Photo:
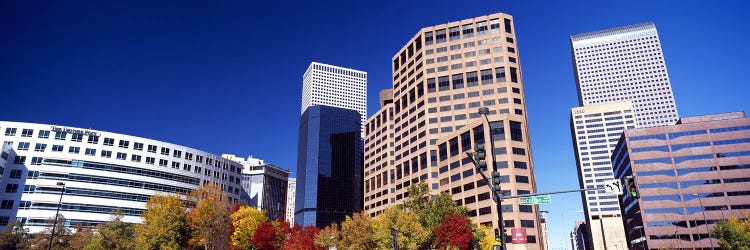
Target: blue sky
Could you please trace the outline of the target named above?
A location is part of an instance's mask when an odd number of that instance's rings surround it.
[[[577,180],[568,124],[570,108],[577,104],[568,37],[575,34],[653,20],[659,32],[680,115],[685,116],[750,109],[750,85],[744,76],[748,70],[750,17],[743,12],[750,6],[746,1],[590,1],[339,1],[318,1],[270,1],[264,4],[247,1],[0,1],[0,94],[0,119],[5,120],[56,124],[116,132],[161,140],[217,153],[231,153],[243,156],[252,155],[285,168],[295,170],[302,75],[310,62],[315,61],[363,70],[369,72],[368,101],[370,115],[378,109],[377,91],[391,86],[390,58],[422,27],[498,12],[514,15],[526,94],[538,188],[540,192],[576,188]],[[553,206],[543,206],[550,214],[550,247],[559,248],[575,218],[582,218],[579,194],[553,195]]]

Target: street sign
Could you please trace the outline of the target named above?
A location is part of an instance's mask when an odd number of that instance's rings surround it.
[[[619,179],[614,179],[604,183],[604,189],[607,195],[619,195],[623,194],[622,190],[622,186]]]
[[[526,244],[528,243],[527,239],[526,228],[512,228],[511,231],[512,239],[512,243],[515,244]]]
[[[547,204],[551,203],[551,197],[548,195],[538,195],[540,196],[520,197],[520,204],[523,205],[543,204]]]

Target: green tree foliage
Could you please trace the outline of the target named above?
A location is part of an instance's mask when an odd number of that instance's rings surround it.
[[[344,222],[341,223],[340,239],[337,246],[339,249],[356,250],[369,250],[374,248],[373,235],[373,229],[369,213],[361,212],[346,217]]]
[[[377,217],[373,220],[372,225],[374,232],[374,239],[377,249],[392,249],[392,238],[391,229],[395,229],[398,234],[398,242],[400,249],[409,250],[415,250],[425,248],[429,243],[430,235],[430,231],[423,227],[415,213],[410,211],[406,211],[397,207],[393,207],[385,210]]]
[[[121,210],[117,209],[111,215],[110,220],[97,226],[98,235],[96,233],[91,241],[83,250],[130,250],[135,249],[135,243],[133,239],[135,238],[135,227],[133,224],[122,221],[124,215]]]
[[[435,239],[433,245],[439,249],[456,248],[463,250],[468,250],[469,244],[473,238],[473,233],[471,223],[469,219],[455,213],[446,216],[440,224],[433,231]]]
[[[717,223],[711,232],[712,236],[719,239],[719,244],[722,249],[737,250],[746,250],[750,249],[750,216],[743,213],[744,219],[739,219],[734,217],[728,220],[724,220]]]
[[[0,249],[7,250],[26,249],[26,244],[25,231],[22,224],[18,221],[14,220],[6,226],[5,230],[0,234]]]
[[[327,249],[331,247],[335,247],[339,245],[340,237],[340,232],[338,228],[338,224],[334,222],[334,223],[328,226],[323,229],[316,235],[314,240],[316,247],[321,248]]]
[[[447,216],[451,214],[456,213],[463,216],[467,211],[465,207],[457,206],[455,202],[448,193],[441,193],[431,198],[428,186],[424,181],[417,184],[409,186],[408,191],[409,195],[405,200],[403,204],[404,208],[415,213],[423,227],[430,229],[434,228]]]
[[[235,227],[231,237],[231,241],[233,249],[242,250],[249,250],[253,249],[252,240],[257,227],[261,222],[268,221],[265,211],[261,211],[255,208],[247,206],[240,206],[235,212],[230,215],[232,226]]]
[[[144,222],[135,226],[137,249],[154,250],[160,249],[167,250],[171,250],[182,249],[186,247],[189,236],[188,217],[180,199],[177,195],[164,195],[158,194],[152,196],[146,204],[146,210],[142,215]]]
[[[196,206],[189,209],[188,214],[190,231],[191,231],[190,245],[196,248],[202,248],[206,250],[221,249],[227,249],[230,243],[230,222],[229,203],[220,187],[216,185],[207,185],[191,192],[188,196],[188,201]]]

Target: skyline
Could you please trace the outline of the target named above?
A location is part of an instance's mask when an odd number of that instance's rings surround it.
[[[524,73],[531,140],[539,192],[574,188],[577,184],[568,126],[569,111],[577,101],[568,40],[570,35],[649,21],[653,21],[659,30],[676,101],[683,116],[750,110],[742,94],[750,91],[741,78],[741,62],[750,52],[742,43],[748,35],[733,31],[747,29],[749,21],[739,13],[747,3],[736,1],[721,6],[690,2],[675,6],[668,3],[646,3],[650,8],[639,8],[637,3],[583,3],[552,2],[542,5],[521,7],[519,2],[510,2],[505,6],[476,9],[481,2],[456,6],[446,3],[423,4],[385,2],[376,10],[366,3],[302,3],[298,9],[273,13],[274,6],[261,6],[262,18],[246,20],[243,10],[257,6],[216,5],[201,12],[203,5],[187,3],[179,8],[165,4],[151,3],[129,9],[116,3],[94,3],[84,6],[63,5],[29,6],[34,3],[2,2],[2,33],[8,41],[0,58],[0,80],[6,88],[6,96],[0,103],[7,108],[0,111],[2,120],[56,124],[109,131],[172,142],[218,154],[251,155],[281,167],[294,170],[297,132],[274,136],[270,130],[296,131],[303,70],[312,60],[368,72],[368,118],[378,107],[378,91],[390,86],[390,58],[421,27],[497,12],[507,13],[515,18],[521,62]],[[550,247],[559,245],[561,233],[571,231],[573,223],[568,222],[563,229],[555,225],[560,212],[581,210],[579,194],[553,196],[555,208],[550,214]],[[283,22],[277,38],[258,42],[254,36],[233,34],[250,23],[259,26],[272,24],[277,14],[306,25],[301,29]],[[271,55],[265,47],[290,49],[293,60],[285,61]],[[325,25],[341,24],[349,37],[333,38],[340,31]],[[269,112],[266,105],[256,103],[275,101],[280,104]],[[425,4],[426,11],[413,13],[407,9]],[[252,93],[264,82],[272,82],[271,87]],[[370,15],[358,14],[359,9],[369,9]],[[102,86],[103,81],[121,88]],[[204,13],[187,19],[187,14]],[[130,21],[130,15],[143,18]],[[551,210],[550,206],[542,206],[540,210]],[[558,178],[570,181],[557,184]],[[324,15],[320,10],[334,11]],[[88,22],[94,17],[100,22]]]

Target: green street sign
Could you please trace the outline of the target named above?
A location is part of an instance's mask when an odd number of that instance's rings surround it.
[[[520,204],[523,205],[545,204],[547,204],[551,203],[551,197],[548,195],[542,195],[538,196],[522,197],[520,199]]]

